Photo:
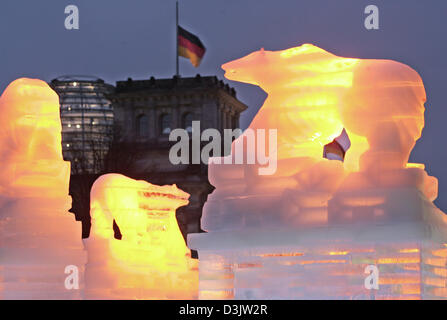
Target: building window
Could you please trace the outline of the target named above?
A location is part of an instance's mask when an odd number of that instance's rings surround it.
[[[182,127],[189,133],[193,132],[192,131],[192,125],[193,117],[192,113],[185,113],[183,116],[182,123]]]
[[[165,134],[170,134],[171,130],[172,116],[169,114],[162,114],[160,118],[160,122],[161,134],[167,135]]]
[[[143,114],[137,117],[136,127],[137,131],[137,135],[140,137],[147,137],[149,132],[149,120],[147,116]]]

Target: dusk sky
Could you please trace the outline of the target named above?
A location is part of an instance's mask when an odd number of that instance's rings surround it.
[[[447,114],[444,97],[447,93],[447,45],[445,34],[447,27],[447,1],[393,0],[224,0],[182,0],[180,4],[180,25],[199,36],[208,50],[199,68],[193,68],[185,58],[180,61],[181,76],[216,75],[223,80],[222,64],[263,47],[267,50],[280,50],[308,43],[312,43],[339,56],[396,60],[409,65],[421,74],[427,93],[425,129],[412,154],[411,161],[425,163],[429,173],[439,179],[439,196],[436,204],[447,213],[447,171],[445,167],[447,160],[446,122]],[[172,77],[175,72],[175,0],[167,0],[2,0],[0,4],[0,88],[1,92],[14,79],[25,76],[49,81],[61,75],[95,75],[112,84],[129,77],[140,79]],[[241,124],[245,129],[267,95],[258,87],[224,80],[237,90],[238,98],[248,105],[249,109],[243,114]],[[370,4],[377,5],[380,13],[380,30],[366,30],[364,26],[364,8]],[[80,30],[66,30],[64,8],[70,4],[78,5],[80,13]]]

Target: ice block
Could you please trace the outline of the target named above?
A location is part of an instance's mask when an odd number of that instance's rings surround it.
[[[231,157],[235,157],[238,142],[249,137],[249,131],[277,129],[277,148],[268,156],[277,158],[277,171],[271,175],[259,175],[259,164],[227,164],[211,159],[208,173],[210,182],[216,187],[205,203],[201,222],[206,234],[193,234],[188,237],[189,248],[199,250],[199,298],[240,299],[356,299],[447,298],[445,261],[447,238],[447,217],[432,202],[437,196],[437,179],[428,175],[423,164],[408,163],[409,156],[423,129],[426,94],[422,80],[416,71],[404,64],[389,60],[351,58],[339,57],[310,43],[298,47],[277,51],[259,50],[222,66],[228,79],[260,86],[269,95],[245,132],[233,142]],[[342,150],[343,154],[330,160],[324,157],[328,145],[340,137],[342,132],[351,147]],[[370,264],[380,269],[379,290],[365,288],[364,281],[367,276],[364,271]],[[257,153],[244,144],[246,153]]]
[[[85,262],[87,257],[83,247],[81,225],[68,210],[71,206],[71,198],[68,194],[68,187],[70,176],[70,163],[63,160],[61,146],[61,124],[59,114],[59,97],[45,82],[35,79],[22,78],[12,82],[6,89],[0,99],[0,159],[2,166],[0,179],[0,299],[79,299],[83,297],[83,275]]]
[[[189,195],[173,185],[158,186],[142,180],[135,180],[119,174],[107,174],[98,178],[92,186],[91,195],[91,212],[92,224],[91,235],[85,241],[89,256],[86,274],[86,295],[88,299],[195,299],[198,295],[198,283],[197,260],[191,259],[191,254],[180,231],[175,214],[177,208],[188,204]],[[122,238],[117,240],[113,226],[114,222],[119,228]]]

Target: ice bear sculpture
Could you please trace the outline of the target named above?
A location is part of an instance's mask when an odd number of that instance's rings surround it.
[[[246,225],[255,226],[270,219],[288,221],[299,218],[300,223],[324,223],[328,222],[327,205],[337,190],[351,190],[356,188],[417,187],[430,201],[436,198],[437,180],[427,175],[422,164],[408,164],[409,155],[421,133],[424,123],[424,103],[426,99],[423,83],[416,71],[401,63],[390,60],[360,59],[339,57],[311,44],[305,44],[298,47],[280,51],[259,50],[239,59],[222,65],[226,78],[260,86],[269,95],[249,126],[250,130],[277,129],[277,149],[270,155],[277,158],[277,172],[270,176],[258,175],[257,165],[242,164],[236,165],[218,164],[211,160],[209,166],[209,179],[216,189],[205,204],[202,222],[206,230],[224,227],[231,228]],[[322,159],[323,148],[341,133],[345,129],[352,144],[343,162]],[[233,154],[236,144],[247,138],[245,133],[233,143]],[[280,212],[272,219],[271,211]]]
[[[269,51],[262,49],[240,59],[224,64],[225,75],[226,79],[248,83],[260,86],[268,95],[262,107],[249,126],[252,129],[278,129],[278,159],[299,158],[307,157],[321,159],[321,146],[330,142],[339,135],[343,128],[339,107],[341,99],[352,83],[354,67],[358,64],[358,59],[339,58],[323,50],[311,45],[304,46],[283,51]]]
[[[81,226],[68,211],[71,205],[71,199],[67,192],[70,176],[70,163],[63,160],[61,145],[61,124],[59,116],[59,97],[43,80],[22,78],[14,81],[7,87],[0,99],[0,161],[2,165],[0,178],[0,299],[81,299],[83,290],[83,272],[87,256],[81,240]]]
[[[228,79],[260,85],[269,95],[248,129],[278,129],[277,151],[269,155],[278,157],[276,174],[262,177],[257,169],[261,164],[221,164],[213,158],[209,165],[209,180],[216,188],[205,203],[202,218],[202,228],[210,232],[188,235],[188,245],[199,254],[200,299],[443,299],[447,298],[445,259],[447,255],[447,216],[432,203],[437,194],[437,179],[426,174],[423,164],[408,163],[409,156],[424,126],[425,89],[417,72],[405,65],[391,60],[357,59],[338,57],[315,46],[307,45],[276,52],[262,50],[223,65]],[[251,131],[247,130],[234,143],[230,160],[236,154],[241,139],[249,141]],[[366,280],[376,269],[379,286],[371,288]],[[328,151],[337,156],[332,160],[324,159]],[[248,152],[253,152],[249,144],[244,144]],[[347,153],[340,153],[336,143]],[[347,135],[352,147],[348,148]]]
[[[188,204],[189,195],[175,186],[157,186],[142,180],[135,180],[119,174],[107,174],[98,178],[92,186],[91,195],[91,212],[92,224],[91,235],[85,241],[89,254],[86,280],[87,298],[164,299],[191,299],[197,297],[198,287],[198,279],[196,262],[191,257],[177,223],[175,212],[177,208]],[[113,226],[114,221],[119,228],[122,238],[115,240]]]

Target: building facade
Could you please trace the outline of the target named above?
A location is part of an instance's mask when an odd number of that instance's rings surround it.
[[[169,141],[169,133],[176,128],[183,128],[188,132],[192,132],[192,121],[200,121],[200,131],[210,128],[214,128],[220,131],[223,137],[223,130],[239,128],[239,122],[240,114],[248,107],[237,99],[235,90],[214,76],[204,77],[198,75],[190,78],[176,77],[165,79],[131,80],[117,82],[115,92],[111,97],[114,113],[115,123],[120,131],[121,145],[132,146],[120,148],[122,153],[133,154],[132,166],[126,170],[126,174],[134,178],[143,179],[155,184],[175,184],[191,195],[189,205],[179,209],[177,217],[183,233],[199,232],[202,208],[208,195],[214,188],[208,183],[207,166],[203,164],[185,164],[173,165],[169,159],[169,150],[175,142]]]
[[[112,106],[108,96],[114,92],[114,87],[106,83],[101,79],[95,77],[85,76],[62,76],[51,81],[50,85],[60,97],[60,111],[62,126],[62,146],[64,159],[71,162],[71,166],[72,174],[93,174],[100,173],[103,169],[103,162],[112,141],[114,123]]]

